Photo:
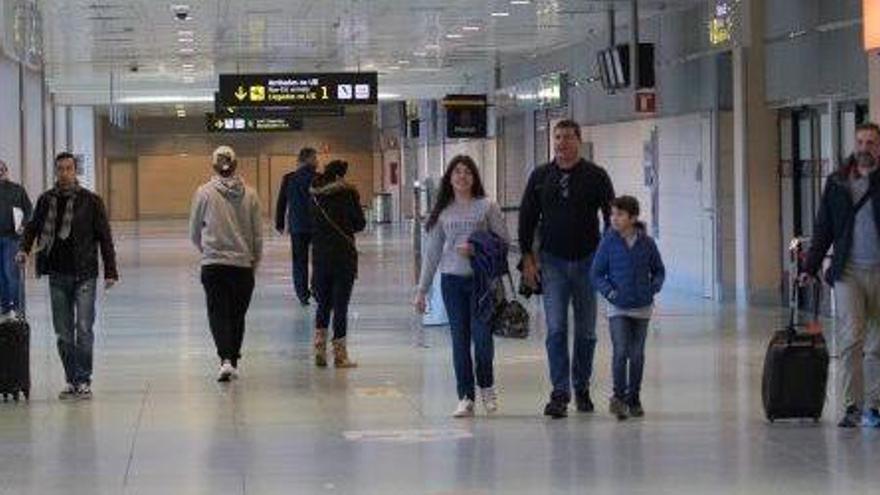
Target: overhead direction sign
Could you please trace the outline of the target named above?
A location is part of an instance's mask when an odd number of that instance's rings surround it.
[[[227,116],[208,113],[206,116],[206,124],[208,132],[215,133],[237,133],[260,132],[285,132],[302,130],[303,126],[302,120],[295,116],[277,114],[279,115],[251,116],[247,117],[243,116]]]
[[[266,108],[254,107],[226,106],[220,100],[219,91],[215,95],[214,114],[221,116],[232,117],[236,116],[247,117],[274,117],[279,115],[301,117],[341,117],[345,115],[345,106],[339,105],[295,107],[270,107]]]
[[[356,73],[250,74],[220,74],[218,104],[227,107],[271,108],[280,107],[308,107],[362,105],[375,105],[378,101],[378,75],[374,72],[360,72]]]

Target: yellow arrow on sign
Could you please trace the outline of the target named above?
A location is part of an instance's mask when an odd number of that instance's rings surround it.
[[[248,94],[247,92],[243,86],[239,86],[238,89],[235,94],[236,98],[240,101],[242,101],[246,98]]]
[[[222,129],[224,126],[224,121],[220,120],[216,120],[218,121],[215,121],[215,127],[218,129]]]

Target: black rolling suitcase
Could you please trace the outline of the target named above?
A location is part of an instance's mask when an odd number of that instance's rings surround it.
[[[29,363],[30,345],[30,328],[25,316],[24,287],[26,282],[24,270],[22,268],[21,279],[21,306],[20,311],[15,318],[0,323],[0,395],[5,403],[11,398],[17,402],[22,397],[27,401],[30,397],[30,368]]]
[[[793,419],[808,418],[818,422],[822,415],[826,397],[826,388],[828,376],[829,354],[824,337],[818,324],[821,288],[818,282],[814,286],[816,290],[812,298],[813,312],[813,323],[804,327],[796,322],[798,307],[797,285],[795,281],[792,285],[792,305],[788,327],[782,330],[775,332],[768,346],[763,369],[762,392],[763,405],[767,419],[772,422],[778,419]],[[794,270],[796,280],[799,270]]]

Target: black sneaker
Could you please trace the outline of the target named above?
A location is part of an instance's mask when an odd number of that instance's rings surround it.
[[[576,407],[579,412],[586,413],[590,413],[594,412],[595,408],[590,396],[589,389],[575,394],[576,402]]]
[[[628,405],[629,411],[629,415],[635,418],[640,418],[644,416],[644,410],[638,397],[637,397],[630,400]]]
[[[568,415],[568,400],[561,395],[553,394],[545,407],[544,415],[556,419],[566,418]]]
[[[862,419],[862,413],[860,409],[856,406],[848,406],[844,415],[838,424],[839,427],[844,428],[854,428],[858,427],[861,423]]]
[[[611,414],[615,416],[618,420],[622,421],[628,419],[628,407],[625,402],[621,399],[617,397],[612,397],[609,402],[609,410]]]

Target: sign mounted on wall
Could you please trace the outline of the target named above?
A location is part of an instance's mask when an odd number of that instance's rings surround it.
[[[208,132],[215,133],[242,133],[265,132],[282,132],[299,131],[303,129],[303,124],[302,120],[294,116],[277,114],[269,114],[261,116],[225,116],[208,113],[206,116],[206,124]]]
[[[880,0],[863,0],[863,8],[864,46],[866,51],[880,49]]]
[[[374,72],[358,73],[250,74],[221,74],[219,82],[219,104],[228,107],[250,107],[255,108],[314,106],[373,105],[378,102],[378,75]]]
[[[442,104],[446,110],[447,137],[452,139],[467,138],[484,138],[487,134],[487,95],[448,95],[442,100]]]

